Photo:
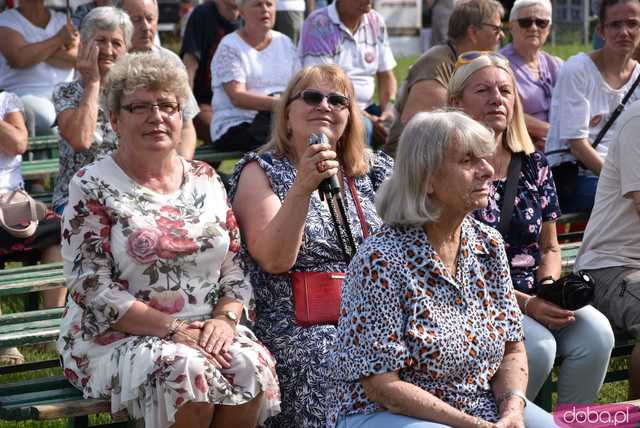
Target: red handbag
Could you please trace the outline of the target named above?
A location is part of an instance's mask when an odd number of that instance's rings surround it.
[[[291,272],[290,277],[292,282],[295,316],[297,324],[306,327],[327,324],[337,324],[340,316],[341,293],[342,283],[345,277],[344,272]],[[368,226],[365,221],[358,194],[351,177],[347,177],[348,182],[365,240],[369,236]]]

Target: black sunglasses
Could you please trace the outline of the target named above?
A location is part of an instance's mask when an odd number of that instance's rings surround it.
[[[518,25],[522,28],[529,28],[534,24],[534,22],[537,27],[537,28],[544,29],[550,24],[550,20],[548,19],[534,18],[520,18],[522,19],[517,19]]]
[[[326,98],[328,103],[332,108],[341,110],[350,106],[350,102],[348,97],[334,93],[325,94],[319,91],[313,90],[303,90],[291,99],[289,102],[290,103],[299,98],[303,100],[307,105],[314,106],[318,106]]]

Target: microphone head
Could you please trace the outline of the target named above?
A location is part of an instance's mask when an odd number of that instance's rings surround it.
[[[319,133],[314,133],[310,135],[308,141],[308,145],[311,145],[325,143],[329,144],[329,140],[327,136],[323,133],[321,132],[317,132]]]

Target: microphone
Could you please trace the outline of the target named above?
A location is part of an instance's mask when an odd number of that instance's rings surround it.
[[[339,194],[340,190],[340,187],[337,175],[334,175],[330,177],[323,180],[320,184],[318,188],[320,192],[325,194],[332,195]],[[321,133],[315,134],[315,133],[310,135],[308,142],[309,145],[324,143],[330,144],[328,137],[324,133],[320,132]]]

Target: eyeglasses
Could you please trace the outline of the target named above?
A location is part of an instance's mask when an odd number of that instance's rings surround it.
[[[496,35],[500,34],[503,30],[501,26],[489,23],[484,22],[480,24],[491,28],[492,29],[494,34]]]
[[[536,18],[520,18],[522,19],[517,19],[518,24],[520,28],[531,28],[534,23],[538,29],[545,29],[550,24],[550,20],[548,19]]]
[[[493,51],[470,51],[460,54],[454,66],[454,70],[456,70],[460,67],[464,65],[468,64],[481,57],[486,56],[497,59],[507,64],[509,63],[508,59],[500,53]]]
[[[289,104],[300,97],[308,106],[318,106],[326,98],[328,103],[333,109],[340,110],[349,107],[350,101],[348,97],[334,93],[325,94],[319,91],[313,90],[304,90],[299,93],[290,99]]]
[[[157,103],[137,102],[131,103],[127,105],[122,105],[121,109],[125,110],[132,114],[141,116],[144,115],[150,115],[155,107],[157,107],[161,114],[167,116],[173,116],[176,112],[180,110],[181,106],[178,102],[168,101],[162,101]]]
[[[637,31],[640,27],[640,21],[633,19],[629,19],[627,20],[618,20],[614,21],[604,24],[604,27],[616,31],[621,31],[625,27],[630,31]]]

